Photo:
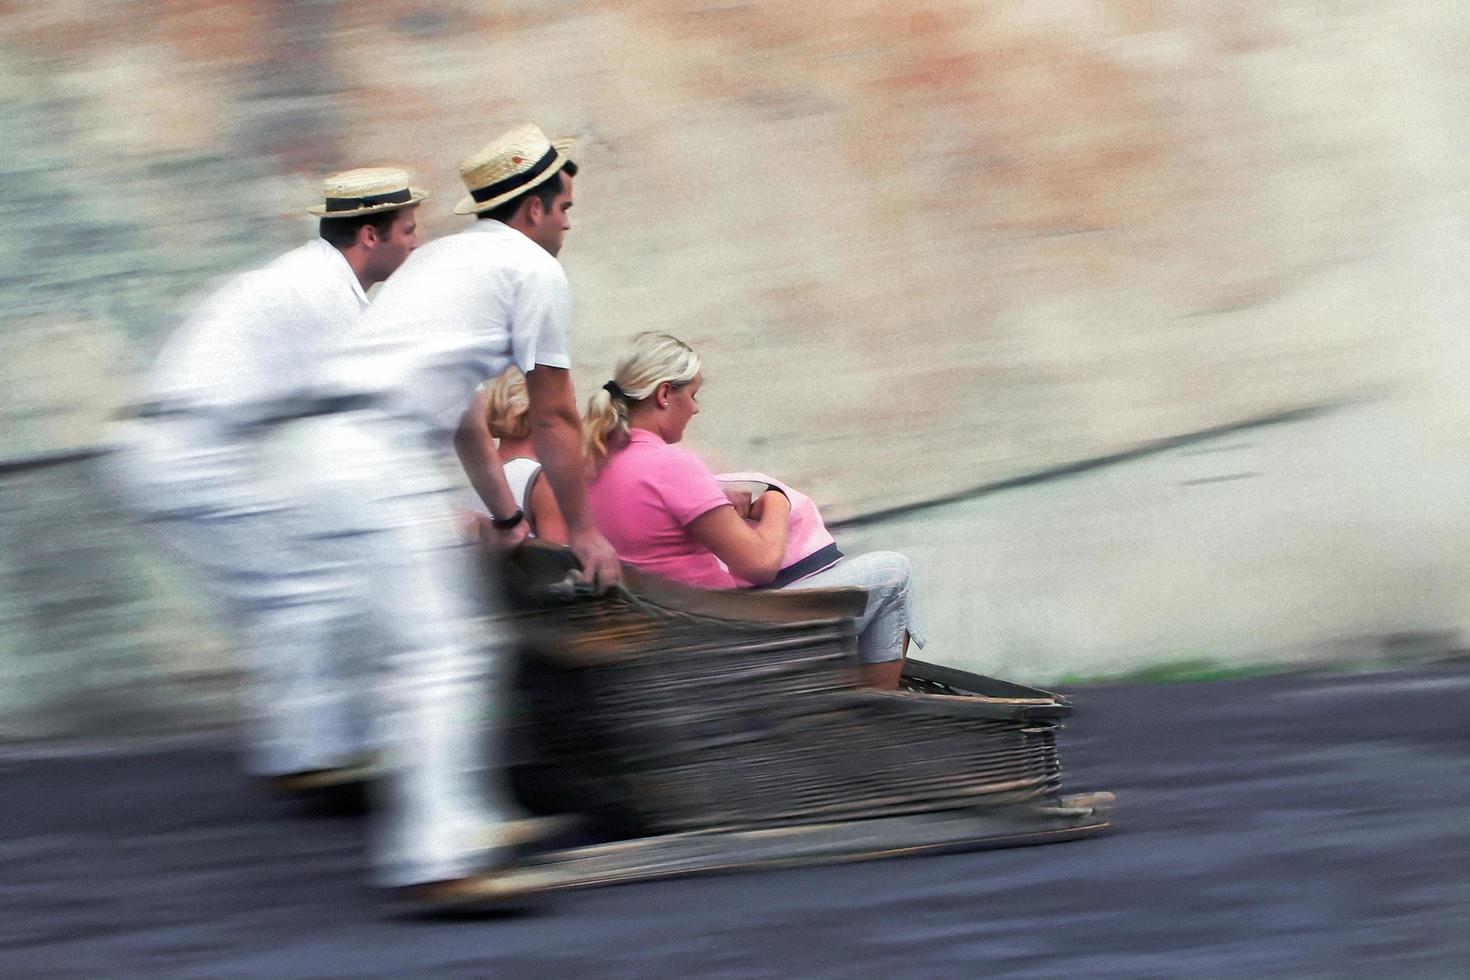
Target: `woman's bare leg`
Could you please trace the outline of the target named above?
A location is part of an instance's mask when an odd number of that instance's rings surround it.
[[[910,638],[905,632],[903,643],[903,657],[897,660],[862,665],[862,675],[866,686],[882,690],[892,690],[897,688],[905,664]]]

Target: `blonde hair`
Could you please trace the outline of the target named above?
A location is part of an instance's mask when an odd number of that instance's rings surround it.
[[[634,337],[631,348],[617,361],[611,382],[621,390],[622,397],[616,397],[604,387],[589,398],[584,419],[584,439],[586,453],[594,465],[600,465],[610,453],[626,444],[629,436],[629,406],[653,395],[660,384],[667,382],[679,387],[689,384],[700,373],[701,361],[688,345],[667,333],[645,332]]]
[[[517,367],[511,366],[484,386],[486,397],[486,421],[491,434],[497,438],[521,439],[530,435],[530,428],[528,416],[529,400],[524,373]]]

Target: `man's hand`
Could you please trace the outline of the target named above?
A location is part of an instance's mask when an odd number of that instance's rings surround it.
[[[460,517],[460,526],[466,542],[471,543],[481,542],[487,529],[491,527],[490,519],[481,513],[474,511],[462,511]]]
[[[482,543],[493,550],[503,553],[508,553],[513,550],[530,536],[527,522],[523,520],[512,528],[504,529],[498,529],[488,522],[489,534],[485,535],[482,530]]]
[[[592,584],[599,593],[622,581],[620,566],[614,549],[596,527],[588,512],[586,494],[586,462],[582,449],[582,430],[570,374],[566,369],[539,364],[525,375],[530,399],[529,415],[534,443],[568,530],[568,546],[582,566],[581,581]]]
[[[615,550],[602,534],[595,529],[569,532],[569,547],[581,565],[580,581],[591,584],[598,595],[621,581],[621,569]]]
[[[486,550],[497,553],[509,553],[530,535],[525,520],[508,529],[497,529],[490,518],[478,512],[468,512],[466,516],[466,529],[471,540],[476,541]]]

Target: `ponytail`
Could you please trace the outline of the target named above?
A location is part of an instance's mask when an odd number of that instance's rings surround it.
[[[614,398],[606,388],[597,391],[589,398],[584,423],[584,451],[594,467],[600,467],[608,455],[627,444],[630,434],[628,407],[627,401]]]
[[[594,468],[600,467],[609,455],[626,445],[630,437],[629,406],[651,396],[660,384],[667,382],[680,386],[691,383],[701,370],[700,358],[683,342],[666,333],[644,332],[635,337],[631,348],[617,362],[611,381],[590,397],[584,419],[584,444],[587,456]]]

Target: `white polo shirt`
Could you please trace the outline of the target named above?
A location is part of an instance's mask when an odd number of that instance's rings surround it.
[[[369,301],[342,253],[322,239],[315,239],[277,258],[264,268],[235,276],[209,296],[166,342],[145,382],[141,400],[183,404],[246,423],[285,400],[302,398],[313,393],[324,356],[357,328]]]
[[[420,419],[437,435],[454,430],[477,387],[513,363],[529,373],[537,364],[570,369],[569,340],[572,300],[567,277],[556,259],[522,233],[490,218],[462,232],[438,239],[416,250],[382,286],[361,325],[343,340],[323,368],[324,395],[383,394],[394,411]]]

